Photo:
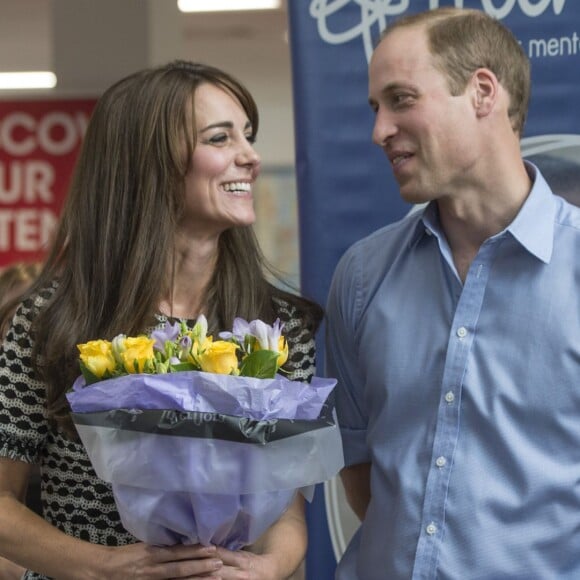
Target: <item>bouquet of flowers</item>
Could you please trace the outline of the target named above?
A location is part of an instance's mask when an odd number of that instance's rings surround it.
[[[337,381],[316,377],[309,384],[289,380],[279,371],[289,353],[279,319],[271,326],[259,320],[248,322],[237,317],[231,332],[221,332],[218,341],[207,335],[207,321],[202,314],[191,329],[184,323],[166,324],[164,328],[139,337],[118,336],[111,341],[97,340],[79,345],[81,374],[68,394],[73,420],[98,476],[111,484],[123,526],[140,540],[160,546],[181,543],[218,544],[234,550],[252,543],[285,512],[298,490],[310,501],[316,484],[331,478],[344,466],[339,432],[327,400]]]

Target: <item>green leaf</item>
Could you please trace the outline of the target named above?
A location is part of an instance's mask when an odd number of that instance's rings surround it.
[[[157,369],[156,368],[155,361],[156,360],[152,359],[150,360],[146,360],[143,367],[143,373],[150,374],[155,374]],[[138,369],[138,364],[137,367]]]
[[[153,369],[152,374],[165,374],[169,372],[169,364],[168,362],[164,362],[160,360],[154,360],[153,365]]]
[[[183,362],[182,363],[174,364],[169,364],[170,372],[192,371],[199,370],[198,366],[192,363],[188,362]]]
[[[277,369],[277,361],[279,353],[269,350],[257,350],[245,357],[240,367],[240,375],[264,379],[265,378],[272,378],[275,376]]]
[[[82,360],[79,360],[80,365],[81,373],[85,379],[87,385],[93,384],[100,381],[105,379],[99,377],[90,371],[83,362]]]

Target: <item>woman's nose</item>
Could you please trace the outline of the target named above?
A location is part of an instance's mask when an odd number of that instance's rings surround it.
[[[249,141],[245,140],[238,153],[236,161],[241,165],[259,165],[261,160],[259,155],[253,146]]]

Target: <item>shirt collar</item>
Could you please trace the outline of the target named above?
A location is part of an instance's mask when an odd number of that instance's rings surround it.
[[[553,249],[554,223],[556,208],[556,201],[553,193],[538,168],[526,160],[525,164],[529,175],[533,182],[533,187],[518,214],[507,229],[516,240],[532,254],[545,263],[549,263],[551,258]]]
[[[533,183],[532,188],[521,209],[513,221],[504,231],[497,234],[497,238],[507,231],[529,252],[545,263],[549,263],[553,249],[554,222],[556,207],[553,193],[537,167],[525,160],[526,169]],[[445,239],[439,223],[437,208],[436,202],[431,202],[421,210],[421,219],[417,221],[415,231],[411,240],[411,245],[415,244],[426,235],[434,235],[440,239]]]
[[[430,217],[432,211],[436,216],[436,204],[432,201],[431,203],[418,205],[413,210],[419,218],[415,222],[414,227],[414,231],[409,241],[409,247],[413,247],[425,236],[432,236],[437,230],[438,221],[436,217],[434,219]]]

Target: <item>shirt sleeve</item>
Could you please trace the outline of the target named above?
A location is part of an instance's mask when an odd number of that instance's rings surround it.
[[[45,385],[37,379],[31,365],[33,344],[30,332],[36,306],[32,300],[27,300],[19,306],[0,348],[0,456],[29,463],[36,463],[44,440],[49,430],[45,407]]]
[[[336,409],[342,437],[346,466],[370,462],[370,454],[366,442],[368,416],[364,403],[365,370],[359,363],[359,349],[364,347],[357,341],[357,323],[363,308],[362,260],[357,258],[356,246],[345,254],[336,268],[330,288],[326,316],[326,334],[325,375],[338,379],[335,391]]]

